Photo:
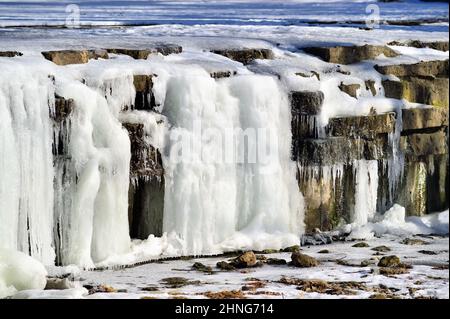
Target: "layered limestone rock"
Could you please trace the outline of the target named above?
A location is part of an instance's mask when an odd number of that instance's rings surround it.
[[[156,47],[145,49],[118,48],[109,48],[105,50],[109,53],[116,54],[127,55],[135,59],[147,59],[149,55],[161,53],[163,55],[178,54],[182,52],[182,46],[168,44],[166,45],[156,46]]]
[[[41,52],[44,58],[58,65],[81,64],[87,63],[91,59],[109,59],[108,53],[104,50],[61,50],[59,51],[47,51]]]
[[[252,62],[257,59],[274,59],[274,53],[269,49],[260,49],[254,48],[256,49],[235,49],[213,50],[212,52],[226,57],[232,60],[240,62],[246,65]]]
[[[303,48],[304,52],[317,56],[327,62],[339,64],[351,64],[360,62],[366,60],[371,60],[383,54],[387,57],[395,57],[399,55],[393,50],[386,46],[365,45],[363,46],[347,46],[325,47],[315,47]]]
[[[390,65],[384,66],[375,66],[376,70],[382,74],[387,75],[393,75],[400,79],[399,81],[387,79],[382,82],[385,92],[386,97],[398,99],[405,99],[411,102],[444,107],[449,107],[449,81],[448,77],[449,65],[449,60],[444,61],[432,61],[413,64]]]
[[[447,41],[438,41],[426,42],[418,40],[413,40],[411,41],[403,42],[393,41],[389,43],[388,44],[388,45],[395,46],[403,46],[419,48],[429,48],[437,50],[447,52],[445,51],[449,51],[449,42]]]

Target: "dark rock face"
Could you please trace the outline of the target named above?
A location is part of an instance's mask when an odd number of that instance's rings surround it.
[[[158,236],[162,236],[162,229],[164,202],[164,172],[161,155],[159,151],[145,141],[145,137],[143,124],[123,123],[124,128],[128,131],[130,137],[131,147],[130,177],[129,202],[129,212],[130,232],[131,238],[146,239],[151,234]]]
[[[13,51],[0,51],[0,57],[11,57],[22,56],[23,54],[21,52]]]
[[[298,115],[316,115],[320,114],[324,99],[324,94],[320,91],[312,92],[314,91],[300,91],[296,92],[291,92],[291,99],[292,113]]]
[[[331,118],[326,128],[326,130],[329,136],[341,137],[364,138],[372,139],[381,134],[393,133],[395,129],[396,117],[395,112],[377,115],[362,116]]]
[[[398,55],[395,51],[386,46],[363,45],[365,46],[348,46],[326,47],[318,47],[304,48],[303,50],[307,53],[317,56],[327,62],[339,64],[351,64],[360,62],[365,60],[369,60],[373,59],[382,54],[383,54],[387,57],[394,57]]]
[[[182,47],[177,45],[163,45],[152,48],[144,49],[116,48],[109,48],[105,50],[109,53],[127,55],[135,59],[147,59],[149,55],[154,54],[160,53],[166,56],[172,54],[178,54],[182,52]]]
[[[134,80],[133,80],[136,92],[136,96],[134,105],[132,109],[141,110],[152,111],[156,106],[155,98],[152,90],[153,88],[153,82],[152,80],[154,75],[134,75]]]
[[[103,50],[63,50],[59,51],[47,51],[41,52],[44,58],[58,65],[81,64],[87,63],[91,59],[99,59],[97,58],[107,59],[109,58],[107,52]]]
[[[257,59],[273,59],[275,54],[269,49],[227,49],[223,50],[213,50],[212,52],[226,57],[232,60],[243,63],[245,65],[249,64]]]

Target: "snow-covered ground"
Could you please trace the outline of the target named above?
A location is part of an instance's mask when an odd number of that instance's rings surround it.
[[[219,296],[208,293],[231,292],[237,297],[250,298],[365,298],[373,297],[402,298],[449,298],[449,238],[431,235],[406,237],[423,241],[423,244],[409,245],[404,243],[405,238],[388,235],[367,241],[368,247],[357,248],[352,246],[360,241],[338,242],[323,246],[302,247],[302,252],[320,260],[320,265],[312,268],[297,268],[286,265],[265,265],[261,267],[230,271],[220,271],[215,264],[228,258],[222,257],[156,262],[128,269],[97,271],[82,271],[72,270],[75,279],[79,280],[79,287],[60,291],[25,291],[18,294],[15,298],[156,298],[204,298]],[[405,274],[395,275],[380,274],[380,268],[376,265],[381,256],[397,255],[403,263],[413,265]],[[322,289],[323,282],[318,282],[318,288],[309,290],[303,286],[299,287],[294,284],[289,284],[289,279],[316,280],[324,281],[329,287]],[[191,268],[196,261],[213,268],[213,273],[203,273]],[[104,285],[110,292],[101,292],[90,294],[83,286],[95,286]],[[264,258],[276,258],[290,261],[290,253],[265,254]],[[378,253],[372,249],[381,246],[387,246],[391,251]],[[55,269],[54,274],[61,275],[61,270]],[[167,284],[167,278],[172,278],[172,282]],[[323,253],[324,249],[330,252]]]

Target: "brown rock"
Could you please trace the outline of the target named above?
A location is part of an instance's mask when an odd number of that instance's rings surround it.
[[[226,57],[232,60],[243,63],[244,65],[249,64],[257,59],[274,59],[274,53],[269,49],[226,49],[222,50],[213,50],[212,52]]]
[[[389,65],[383,66],[376,65],[375,69],[382,74],[389,75],[394,75],[398,77],[423,77],[427,78],[432,77],[448,77],[449,73],[449,59],[444,61],[429,61],[412,64]]]
[[[319,265],[319,262],[314,258],[305,254],[303,254],[299,252],[293,252],[291,256],[291,260],[292,260],[291,264],[296,267],[305,268],[315,267]]]
[[[428,107],[430,108],[411,108],[402,110],[403,127],[403,131],[416,130],[421,129],[434,128],[438,128],[444,126],[448,126],[449,122],[449,115],[448,108]]]
[[[370,90],[370,91],[374,97],[375,96],[377,95],[377,91],[375,87],[375,81],[371,80],[366,80],[365,82],[366,90]]]
[[[341,83],[339,86],[339,89],[343,92],[347,94],[352,97],[357,98],[357,92],[361,87],[361,85],[359,84],[351,84],[347,85],[342,82]]]
[[[415,156],[440,155],[448,153],[447,136],[446,132],[443,130],[431,133],[419,133],[403,136],[401,137],[400,142],[400,147],[403,152],[407,155],[411,156]]]
[[[449,51],[449,41],[442,41],[424,42],[420,40],[414,40],[410,41],[404,42],[393,41],[389,43],[388,44],[388,45],[397,46],[405,46],[419,48],[431,48],[436,50],[445,51],[443,52]]]
[[[400,258],[394,255],[390,255],[392,256],[385,256],[381,258],[378,264],[379,267],[396,267],[400,265],[401,263]]]
[[[351,64],[360,62],[366,60],[370,60],[374,59],[380,55],[383,54],[388,57],[394,57],[398,55],[395,51],[386,46],[363,45],[365,46],[348,46],[326,47],[320,47],[304,48],[303,50],[307,53],[318,56],[327,62],[339,64]]]
[[[247,268],[256,266],[257,262],[257,260],[256,256],[252,251],[248,251],[238,257],[233,261],[233,265],[238,268]]]

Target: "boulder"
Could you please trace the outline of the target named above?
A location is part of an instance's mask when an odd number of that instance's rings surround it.
[[[317,56],[327,62],[339,64],[351,64],[360,62],[366,60],[372,60],[379,56],[379,55],[383,54],[387,57],[394,57],[399,55],[395,51],[386,46],[365,45],[363,46],[347,46],[325,47],[316,47],[304,48],[303,50],[307,53]]]
[[[449,122],[449,112],[448,108],[440,107],[430,107],[426,108],[416,108],[402,109],[403,131],[409,131],[441,127],[448,126]]]
[[[400,258],[394,255],[390,255],[392,256],[385,256],[381,258],[378,264],[379,267],[396,267],[400,265],[401,263]]]
[[[244,253],[235,259],[234,260],[232,264],[237,268],[246,268],[253,267],[257,265],[257,260],[256,255],[251,251],[249,251]]]
[[[347,85],[342,82],[341,83],[339,86],[339,89],[343,92],[347,94],[352,97],[357,98],[357,93],[361,86],[360,84],[349,84]]]
[[[305,254],[303,254],[297,251],[292,253],[291,258],[292,261],[291,264],[296,267],[305,268],[315,267],[319,265],[319,262],[314,258]]]
[[[230,59],[241,63],[245,65],[249,64],[257,59],[274,59],[274,53],[269,49],[253,48],[255,49],[230,49],[216,50],[212,50],[213,53],[221,55],[226,57]]]
[[[291,98],[291,107],[292,113],[298,114],[309,115],[316,115],[320,114],[324,99],[324,94],[320,91],[297,91],[295,92],[291,92],[290,96]]]

